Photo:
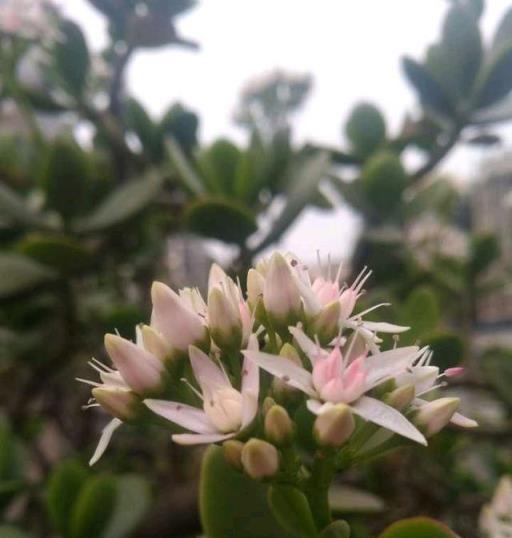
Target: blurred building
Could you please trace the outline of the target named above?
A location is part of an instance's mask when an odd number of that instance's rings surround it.
[[[472,225],[474,233],[493,233],[498,240],[501,251],[501,257],[498,263],[494,264],[486,276],[489,280],[500,280],[504,283],[494,291],[489,292],[486,297],[479,300],[477,307],[477,319],[480,324],[497,326],[502,325],[508,326],[512,325],[512,287],[510,280],[512,264],[512,150],[487,160],[482,164],[481,179],[475,184],[472,196]]]

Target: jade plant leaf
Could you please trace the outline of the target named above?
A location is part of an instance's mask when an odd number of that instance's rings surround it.
[[[32,290],[55,279],[57,275],[53,270],[24,255],[11,253],[0,254],[0,273],[2,276],[0,283],[0,300],[9,297]]]
[[[269,488],[268,499],[272,512],[282,527],[298,537],[305,538],[315,538],[317,534],[316,528],[310,508],[306,497],[301,491],[294,487],[286,485],[274,485]]]
[[[457,538],[456,534],[443,524],[427,517],[417,517],[399,521],[393,524],[382,533],[378,538]]]
[[[296,534],[291,534],[285,531],[279,526],[271,512],[267,502],[267,486],[250,479],[241,473],[229,466],[225,459],[221,448],[213,446],[207,450],[203,462],[200,486],[200,511],[203,527],[208,538],[238,538],[242,536],[246,538],[296,538]]]

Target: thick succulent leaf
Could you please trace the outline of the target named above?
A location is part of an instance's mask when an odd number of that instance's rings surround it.
[[[123,538],[127,536],[136,529],[137,525],[142,521],[150,506],[151,498],[148,481],[141,476],[133,474],[116,477],[116,486],[117,492],[116,499],[111,518],[102,538]]]
[[[0,299],[4,299],[22,293],[30,291],[55,279],[57,275],[53,270],[21,254],[8,253],[4,253],[0,255],[0,273],[2,277],[0,281]]]
[[[199,118],[197,114],[178,103],[173,105],[164,115],[160,123],[159,128],[161,136],[172,137],[176,142],[185,154],[190,155],[198,144],[198,138]]]
[[[17,224],[25,226],[36,226],[41,223],[41,218],[28,207],[22,197],[9,187],[1,182],[0,185],[0,215]]]
[[[141,144],[145,152],[151,157],[156,148],[157,140],[156,126],[147,112],[140,102],[135,99],[131,98],[124,104],[124,118],[127,128],[135,133]]]
[[[185,220],[190,230],[202,236],[217,239],[231,243],[243,244],[249,235],[255,232],[257,228],[256,220],[251,211],[246,207],[231,200],[222,198],[212,197],[204,197],[198,199],[190,204],[187,208],[185,214]]]
[[[411,58],[405,57],[402,61],[404,71],[407,78],[417,92],[422,103],[425,107],[442,116],[452,118],[456,116],[456,109],[454,104],[450,97],[441,85],[425,67]]]
[[[71,516],[75,503],[88,475],[87,470],[80,464],[73,460],[68,460],[58,465],[53,471],[49,479],[46,492],[46,498],[48,514],[55,528],[63,534],[67,536],[70,531]]]
[[[384,142],[386,135],[386,126],[384,118],[379,109],[372,104],[368,103],[359,103],[352,111],[345,127],[346,134],[356,154],[362,156],[366,156],[372,153]]]
[[[171,165],[181,180],[185,188],[195,195],[201,195],[205,190],[205,186],[202,179],[194,169],[180,145],[179,143],[172,138],[171,138],[166,141],[166,153]]]
[[[295,536],[302,538],[315,538],[317,533],[313,517],[306,496],[301,491],[294,487],[286,485],[274,485],[269,488],[268,495],[268,502],[273,514],[282,527]]]
[[[485,69],[479,81],[474,100],[476,109],[488,107],[496,103],[506,97],[512,91],[512,43],[498,52],[498,53]]]
[[[96,476],[89,479],[82,488],[75,503],[71,517],[69,534],[70,538],[90,538],[94,536],[98,537],[103,536],[112,517],[116,503],[116,481],[114,477],[110,476]]]
[[[92,253],[83,245],[71,237],[60,235],[53,235],[36,233],[25,236],[17,246],[17,250],[21,253],[47,266],[52,267],[61,272],[67,273],[83,269],[92,261]]]
[[[70,92],[74,95],[78,95],[82,94],[86,83],[90,62],[90,56],[86,41],[83,33],[79,26],[70,20],[63,20],[59,29],[62,37],[57,42],[55,53],[55,60],[58,71]]]
[[[230,141],[225,139],[219,139],[213,143],[210,147],[199,155],[197,164],[206,184],[208,185],[210,192],[223,195],[234,194],[236,180],[237,170],[241,156],[241,153],[237,146]]]
[[[330,524],[320,533],[319,538],[350,538],[351,535],[350,528],[347,522],[342,520],[338,520]]]
[[[509,7],[502,18],[496,30],[493,40],[492,45],[492,49],[493,53],[497,53],[500,50],[512,44],[512,7]]]
[[[329,505],[334,512],[343,514],[350,513],[371,513],[380,512],[385,509],[385,503],[381,498],[369,492],[350,486],[346,486],[338,484],[334,484],[329,491]]]
[[[443,524],[432,519],[424,517],[416,517],[418,518],[405,519],[393,524],[380,534],[378,538],[457,538],[456,534]]]
[[[262,538],[291,538],[297,536],[284,530],[279,526],[271,512],[267,502],[267,486],[251,479],[229,466],[226,462],[221,448],[212,445],[207,451],[204,457],[201,474],[200,491],[200,511],[203,527],[208,538]]]
[[[88,233],[97,232],[120,224],[133,217],[142,211],[154,200],[161,189],[163,182],[163,178],[155,173],[138,180],[133,180],[119,187],[109,194],[98,206],[93,213],[75,222],[74,229],[80,233]]]

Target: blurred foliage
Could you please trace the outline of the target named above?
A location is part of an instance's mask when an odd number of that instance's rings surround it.
[[[361,218],[363,228],[350,265],[356,273],[366,264],[375,271],[368,305],[387,301],[394,321],[414,327],[400,342],[429,344],[434,351],[434,363],[445,368],[464,362],[468,373],[449,390],[470,390],[477,403],[483,394],[502,409],[501,422],[488,424],[482,414],[482,428],[476,433],[443,435],[424,453],[416,449],[398,465],[394,455],[346,478],[349,487],[360,486],[384,498],[388,507],[371,522],[360,514],[374,510],[376,498],[358,494],[364,507],[339,509],[350,522],[353,538],[375,536],[394,520],[423,513],[445,521],[465,538],[476,537],[476,514],[497,475],[511,471],[512,359],[510,349],[475,346],[478,300],[504,285],[491,271],[501,255],[496,237],[475,233],[468,222],[469,200],[449,180],[431,173],[458,142],[485,148],[500,141],[494,125],[512,118],[512,12],[509,8],[488,44],[479,32],[483,0],[451,0],[438,38],[420,59],[403,58],[403,72],[420,104],[394,134],[379,107],[366,102],[355,105],[344,127],[346,147],[334,148],[294,143],[293,120],[312,88],[311,77],[278,71],[250,83],[242,93],[234,118],[247,135],[245,144],[221,138],[206,145],[200,139],[200,118],[183,103],[175,103],[156,118],[125,88],[124,75],[131,59],[139,50],[173,46],[195,49],[196,44],[178,33],[177,18],[195,5],[192,0],[88,0],[108,22],[108,42],[100,54],[93,53],[79,24],[57,15],[51,22],[58,38],[39,39],[6,33],[0,26],[0,111],[14,114],[0,123],[0,404],[6,419],[0,422],[0,522],[0,536],[124,537],[192,536],[200,532],[195,502],[197,461],[151,431],[121,434],[99,472],[83,467],[105,419],[99,414],[79,412],[88,392],[73,381],[84,376],[84,359],[101,354],[102,333],[115,329],[131,338],[134,324],[147,317],[147,294],[153,279],[179,280],[178,269],[166,260],[177,259],[186,274],[200,275],[208,257],[202,247],[172,248],[192,235],[230,245],[238,253],[231,270],[246,268],[259,253],[280,240],[307,206],[328,210],[334,197],[325,197],[325,187],[338,194]],[[239,525],[256,536],[281,536],[271,517],[287,522],[285,507],[302,503],[292,491],[272,491],[273,516],[269,515],[264,489],[229,476],[216,449],[209,450],[202,488],[215,488],[216,497],[201,498],[201,514],[211,536],[240,536]],[[385,537],[451,536],[434,522],[415,520],[386,529]],[[347,536],[345,523],[335,521],[321,536]],[[417,170],[407,165],[406,155],[412,151],[423,159]]]

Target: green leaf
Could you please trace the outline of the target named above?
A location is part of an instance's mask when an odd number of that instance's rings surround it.
[[[150,505],[151,499],[149,487],[147,480],[140,476],[136,475],[125,475],[116,478],[116,483],[117,495],[112,517],[104,534],[104,538],[123,538],[136,529],[137,525],[141,522]]]
[[[69,91],[76,96],[80,96],[84,90],[90,63],[90,57],[89,52],[85,38],[79,26],[70,20],[63,20],[59,29],[61,34],[61,39],[58,40],[55,50],[55,59],[57,68],[60,74],[67,86]]]
[[[395,154],[388,152],[380,152],[369,159],[363,169],[361,175],[361,182],[362,192],[369,205],[383,218],[392,217],[402,205],[402,194],[408,183],[408,178],[399,158]]]
[[[74,507],[71,519],[70,534],[70,538],[80,538],[103,537],[115,508],[116,500],[116,482],[114,477],[108,476],[96,476],[89,479],[82,488],[79,494]]]
[[[137,136],[145,152],[150,156],[152,156],[156,146],[157,138],[156,127],[146,110],[136,99],[131,98],[124,104],[124,115],[126,126],[129,130],[133,131]]]
[[[91,167],[86,155],[82,149],[70,138],[59,138],[50,148],[42,169],[41,182],[46,194],[48,206],[56,210],[66,219],[72,217],[81,212],[84,207],[84,203],[86,196],[87,187],[91,177]]]
[[[185,154],[190,155],[197,146],[198,140],[199,117],[193,112],[187,109],[178,103],[173,105],[164,115],[160,123],[159,129],[162,136],[169,136],[173,138]]]
[[[55,279],[57,275],[54,271],[31,259],[21,254],[7,253],[2,253],[0,256],[0,273],[2,277],[0,281],[0,299],[4,299],[22,293],[32,290]]]
[[[422,343],[429,346],[433,353],[433,364],[440,367],[443,370],[460,365],[464,355],[464,342],[458,335],[446,332],[437,333],[437,332],[425,339]]]
[[[216,141],[205,151],[200,154],[197,161],[198,167],[210,192],[225,195],[234,193],[236,173],[241,155],[238,147],[228,140],[222,139]]]
[[[161,189],[163,182],[163,178],[155,173],[138,180],[133,180],[122,185],[109,194],[98,206],[93,213],[77,221],[74,226],[76,231],[80,233],[89,233],[101,231],[120,224],[133,217],[142,211],[154,200]]]
[[[408,342],[413,342],[418,339],[421,339],[429,335],[438,325],[440,321],[440,309],[437,297],[433,290],[426,286],[422,286],[413,290],[407,298],[401,309],[402,313],[400,319],[401,323],[412,328],[401,336]]]
[[[304,538],[313,538],[317,536],[316,528],[310,508],[306,496],[301,491],[294,487],[286,485],[274,485],[269,487],[268,496],[269,505],[275,517],[282,527],[292,534]]]
[[[166,141],[166,147],[168,159],[186,188],[192,193],[196,195],[200,195],[203,194],[205,189],[202,180],[198,175],[190,163],[187,157],[178,143],[171,138]]]
[[[443,524],[427,517],[417,517],[399,521],[393,524],[380,534],[378,538],[457,538],[457,535],[453,533],[450,529]]]
[[[456,117],[456,108],[450,97],[446,92],[441,85],[426,68],[411,58],[405,57],[402,61],[404,71],[407,78],[417,92],[421,102],[427,108],[440,115],[450,118]]]
[[[455,5],[448,11],[443,25],[442,36],[442,44],[443,60],[449,72],[449,79],[451,83],[448,89],[453,90],[455,96],[464,96],[470,93],[482,60],[482,47],[480,34],[476,19],[468,9],[461,5]]]
[[[296,535],[288,533],[278,525],[268,506],[267,499],[267,486],[251,479],[229,466],[225,460],[222,449],[216,446],[211,446],[204,456],[201,474],[200,491],[200,514],[205,534],[210,538],[268,538],[296,538]]]
[[[471,237],[470,246],[470,258],[469,262],[470,266],[470,273],[473,278],[477,276],[489,268],[490,265],[500,257],[500,245],[498,240],[493,234],[480,234]]]
[[[53,471],[49,479],[47,489],[47,507],[50,519],[55,527],[66,536],[70,533],[71,518],[76,501],[85,482],[88,474],[85,468],[75,460],[69,460],[59,464]]]
[[[194,232],[205,237],[213,238],[232,243],[243,244],[249,235],[253,234],[257,229],[257,225],[254,217],[251,211],[246,207],[228,199],[212,197],[203,197],[194,201],[186,208],[185,215],[185,221],[189,229]]]
[[[25,236],[18,245],[17,250],[21,253],[41,263],[64,273],[68,273],[83,269],[89,265],[93,259],[91,252],[80,243],[71,237],[59,235],[50,235],[38,233],[35,233]]]
[[[329,505],[334,512],[341,513],[372,513],[384,511],[385,506],[384,501],[379,497],[369,492],[349,486],[334,484],[329,491]]]
[[[324,152],[320,152],[308,157],[296,159],[292,166],[290,173],[289,187],[286,193],[286,204],[279,216],[274,222],[270,231],[264,239],[257,245],[256,250],[260,251],[270,245],[279,240],[283,234],[291,225],[301,212],[309,201],[316,195],[320,181],[324,178],[329,166],[329,155]]]
[[[351,533],[350,528],[347,522],[342,520],[339,520],[334,522],[329,525],[320,533],[319,538],[350,538]]]
[[[25,485],[25,459],[22,445],[13,434],[5,420],[0,418],[0,512]]]
[[[36,226],[40,224],[41,220],[40,216],[35,213],[26,205],[24,200],[13,190],[4,183],[0,183],[0,214],[18,224],[26,226]]]
[[[494,104],[508,95],[512,89],[512,44],[502,49],[494,58],[485,69],[477,87],[475,97],[475,108],[484,108]]]
[[[497,28],[493,39],[492,46],[492,53],[498,53],[502,49],[508,47],[512,42],[512,6],[507,9]]]
[[[348,120],[345,128],[346,134],[352,145],[357,155],[366,156],[372,153],[385,141],[386,133],[386,127],[384,118],[379,109],[373,105],[368,103],[361,103],[353,109]]]
[[[13,526],[7,525],[0,525],[0,538],[32,538],[33,535],[28,533],[23,530]]]

